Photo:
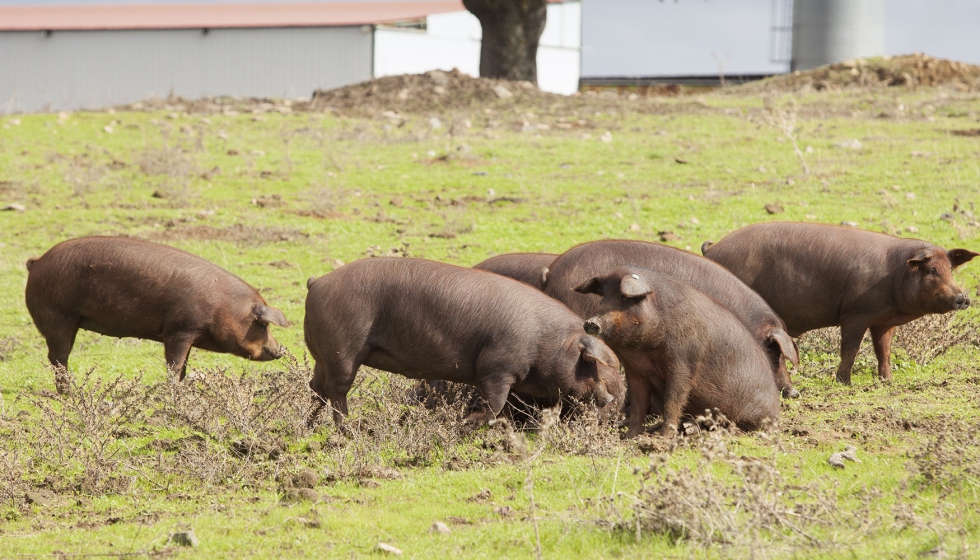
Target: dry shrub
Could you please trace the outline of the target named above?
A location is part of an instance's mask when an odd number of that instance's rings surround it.
[[[28,474],[30,470],[30,463],[28,453],[32,440],[27,436],[23,423],[14,418],[8,418],[2,406],[0,406],[0,511],[8,507],[18,507],[20,499],[30,487],[28,480]]]
[[[451,459],[465,438],[462,422],[468,412],[469,402],[463,395],[464,388],[453,389],[448,395],[430,395],[431,408],[419,405],[419,394],[414,381],[398,375],[363,367],[348,397],[350,415],[345,419],[349,437],[331,436],[328,442],[328,452],[339,477],[356,477],[366,468],[387,464],[405,467],[438,465]],[[327,415],[323,414],[324,421],[332,425]]]
[[[840,508],[835,490],[827,490],[816,484],[798,485],[785,479],[776,464],[777,456],[785,452],[780,445],[778,431],[760,432],[759,437],[770,443],[771,453],[768,457],[739,457],[728,448],[730,434],[722,421],[716,421],[714,430],[700,432],[689,444],[699,450],[700,458],[694,467],[669,466],[669,455],[652,455],[649,468],[635,470],[642,482],[636,496],[625,496],[628,508],[626,513],[616,510],[614,525],[617,529],[632,534],[638,542],[645,532],[667,535],[673,541],[687,541],[700,546],[723,545],[760,549],[775,546],[812,547],[824,544],[814,530],[821,527],[858,528],[868,517],[868,503],[857,511],[846,512]]]
[[[152,388],[159,411],[170,425],[184,426],[208,435],[217,440],[240,438],[251,440],[270,440],[283,437],[301,437],[307,434],[306,421],[312,394],[308,386],[310,367],[306,361],[301,363],[293,355],[286,355],[283,359],[285,371],[266,372],[255,378],[244,374],[234,375],[223,369],[211,369],[191,372],[185,381],[178,382],[175,375],[170,375],[167,381]]]
[[[86,161],[77,159],[69,162],[68,168],[65,175],[65,180],[72,189],[74,196],[82,196],[99,187],[106,175],[107,171],[107,166],[98,166],[88,165]]]
[[[158,177],[161,181],[154,196],[158,198],[166,199],[174,206],[187,206],[194,194],[191,188],[191,180],[202,173],[196,160],[178,146],[170,146],[165,143],[161,148],[151,147],[146,148],[136,156],[135,161],[140,170],[146,175]]]
[[[96,378],[93,370],[77,375],[62,369],[57,376],[66,390],[63,394],[33,399],[32,403],[38,411],[38,416],[32,423],[31,429],[35,444],[36,458],[83,493],[96,494],[124,490],[131,481],[117,473],[121,460],[129,451],[119,436],[130,432],[134,424],[143,414],[145,402],[141,377],[126,380],[121,377],[106,381]]]
[[[902,326],[897,330],[894,340],[894,346],[905,350],[911,358],[920,364],[926,364],[947,352],[955,346],[964,345],[976,346],[980,345],[980,335],[974,323],[954,313],[928,315]]]
[[[19,345],[18,339],[14,337],[7,337],[3,338],[0,338],[0,362],[6,361],[13,353]]]

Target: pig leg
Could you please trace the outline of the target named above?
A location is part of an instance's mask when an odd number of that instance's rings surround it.
[[[74,344],[78,330],[77,319],[60,322],[65,326],[54,329],[46,328],[43,333],[49,350],[48,355],[49,361],[55,369],[55,377],[56,389],[59,394],[65,394],[68,388],[68,382],[66,378],[68,359]]]
[[[329,398],[325,391],[326,369],[320,362],[315,360],[314,363],[313,376],[309,384],[310,388],[315,393],[312,397],[312,406],[308,417],[307,424],[308,428],[313,428],[317,417],[326,404]]]
[[[186,375],[186,364],[193,341],[193,337],[174,337],[164,342],[165,357],[168,369],[177,374],[180,381],[183,381]]]
[[[636,436],[642,433],[645,419],[650,408],[650,398],[652,391],[652,386],[646,379],[640,376],[631,375],[627,369],[627,385],[629,420],[628,424],[629,428],[626,437],[631,438]]]
[[[681,366],[675,365],[671,369],[671,374],[667,377],[664,395],[663,424],[660,430],[660,435],[667,437],[674,437],[677,433],[684,408],[688,402],[691,386],[691,373],[686,365]]]
[[[838,368],[836,376],[837,381],[846,385],[851,385],[851,371],[865,333],[869,329],[865,323],[853,323],[843,323],[841,326],[841,361]]]
[[[893,336],[897,327],[893,326],[873,326],[871,329],[872,342],[878,363],[878,378],[883,381],[888,381],[892,379],[890,349]]]

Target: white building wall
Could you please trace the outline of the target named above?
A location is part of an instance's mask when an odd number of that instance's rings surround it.
[[[436,69],[447,71],[457,68],[461,71],[474,76],[479,75],[480,44],[482,32],[478,19],[467,11],[428,16],[425,31],[391,28],[377,28],[375,32],[374,55],[374,77],[413,73],[421,73]],[[546,26],[542,34],[537,56],[539,87],[545,91],[568,94],[578,91],[581,56],[581,2],[567,2],[549,5]]]
[[[0,112],[97,108],[174,94],[188,98],[221,95],[264,97],[309,97],[317,87],[337,87],[371,78],[372,49],[370,28],[352,27],[213,29],[205,33],[198,29],[168,30],[56,31],[48,35],[42,32],[0,32]]]

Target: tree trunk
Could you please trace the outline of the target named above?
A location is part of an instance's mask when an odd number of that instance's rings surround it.
[[[463,0],[464,7],[479,19],[482,29],[482,37],[480,71],[482,77],[529,81],[537,84],[536,57],[539,39],[545,27],[547,11],[547,0]]]

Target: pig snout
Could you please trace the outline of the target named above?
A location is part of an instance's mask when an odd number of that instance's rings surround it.
[[[958,293],[954,299],[953,303],[955,310],[964,310],[968,308],[971,304],[970,299],[967,295],[963,293]]]
[[[600,408],[604,407],[616,399],[615,397],[607,391],[602,382],[597,384],[593,393],[593,400],[596,406]]]
[[[270,361],[278,359],[285,354],[285,348],[276,341],[275,340],[271,340],[262,346],[261,350],[258,356],[253,356],[252,359],[256,361]]]
[[[600,323],[596,317],[587,320],[584,324],[584,329],[586,333],[595,336],[600,335],[602,331],[602,328]]]

